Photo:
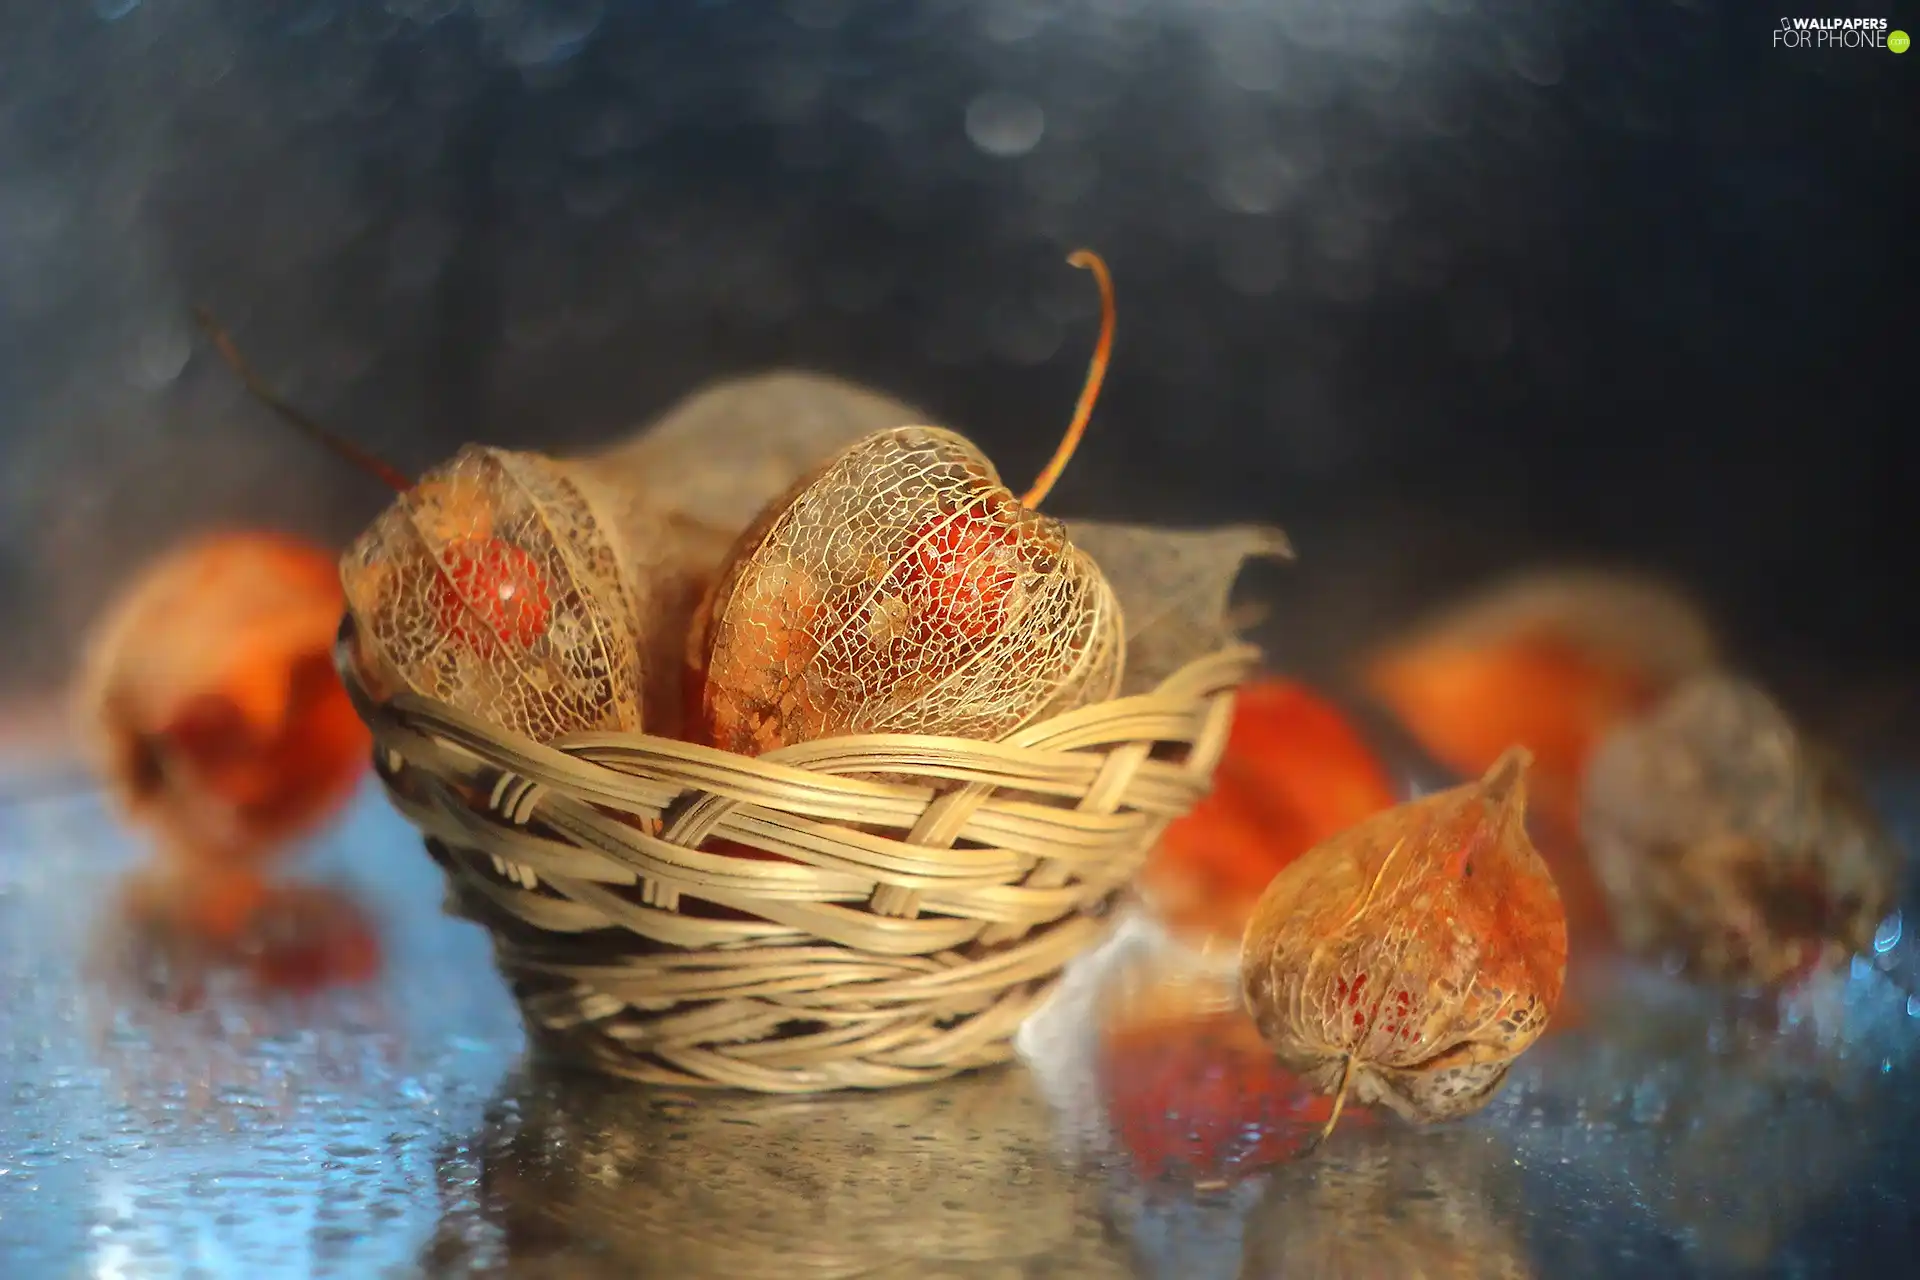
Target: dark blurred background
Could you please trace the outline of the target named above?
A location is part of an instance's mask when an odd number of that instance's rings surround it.
[[[1295,534],[1302,562],[1277,581],[1291,660],[1309,664],[1498,568],[1564,558],[1650,567],[1697,588],[1750,662],[1792,688],[1889,691],[1916,671],[1913,359],[1919,51],[1775,49],[1776,12],[1721,0],[1191,0],[700,0],[0,0],[0,580],[15,687],[62,675],[72,638],[112,585],[167,537],[245,519],[345,540],[384,496],[251,406],[190,325],[190,306],[209,305],[290,399],[413,470],[471,439],[565,451],[615,438],[709,377],[777,363],[814,366],[879,384],[979,438],[1017,486],[1044,458],[1069,413],[1097,327],[1092,284],[1063,255],[1090,244],[1113,264],[1121,303],[1116,366],[1087,444],[1052,501],[1055,511],[1169,521],[1278,520]],[[1892,25],[1920,32],[1920,8],[1901,0]],[[1886,4],[1807,11],[1887,15]]]

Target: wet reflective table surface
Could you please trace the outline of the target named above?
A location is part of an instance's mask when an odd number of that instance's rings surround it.
[[[7,806],[0,823],[0,1276],[17,1277],[512,1275],[547,1276],[1431,1276],[1854,1275],[1903,1272],[1920,1231],[1909,1190],[1919,1184],[1920,958],[1898,915],[1882,927],[1875,954],[1776,1007],[1693,991],[1654,968],[1612,972],[1579,1022],[1529,1052],[1494,1105],[1472,1121],[1422,1132],[1389,1123],[1345,1125],[1316,1156],[1204,1179],[1147,1176],[1138,1133],[1143,1122],[1177,1147],[1200,1122],[1179,1113],[1135,1116],[1131,1144],[1113,1138],[1087,1025],[1104,984],[1162,944],[1137,920],[1071,973],[1055,1003],[1023,1031],[1024,1064],[926,1089],[883,1095],[793,1099],[650,1092],[544,1073],[522,1063],[523,1034],[477,928],[441,915],[439,878],[409,830],[371,789],[301,873],[349,885],[379,914],[389,961],[377,986],[297,1005],[211,1003],[192,1014],[163,1014],[83,977],[112,883],[136,855],[87,796]],[[1920,784],[1896,777],[1878,792],[1909,851],[1920,816]],[[1263,1134],[1227,1135],[1251,1153]]]

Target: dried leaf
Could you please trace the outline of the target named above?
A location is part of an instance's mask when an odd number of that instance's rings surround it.
[[[1250,558],[1291,559],[1293,552],[1283,531],[1267,526],[1237,525],[1207,530],[1175,530],[1093,521],[1069,522],[1068,537],[1100,565],[1121,604],[1127,621],[1125,675],[1122,694],[1148,692],[1189,662],[1221,648],[1236,638],[1228,608],[1229,597],[1245,562]]]
[[[1648,717],[1619,728],[1597,753],[1585,779],[1581,828],[1627,945],[1642,953],[1678,952],[1711,978],[1773,983],[1865,950],[1896,898],[1902,858],[1838,759],[1799,732],[1785,713],[1758,686],[1716,673],[1686,682]]]
[[[1014,499],[987,458],[961,435],[931,427],[903,427],[866,437],[830,462],[788,502],[775,504],[744,538],[707,609],[703,729],[715,746],[750,754],[830,735],[867,732],[929,733],[992,739],[1039,717],[1112,696],[1124,661],[1121,610],[1097,565],[1067,539],[1063,525]]]
[[[1248,683],[1237,692],[1233,724],[1210,791],[1194,809],[1165,829],[1141,880],[1157,912],[1178,926],[1240,936],[1260,894],[1280,870],[1315,846],[1395,803],[1396,792],[1379,759],[1340,709],[1297,682],[1268,676]]]
[[[341,561],[341,576],[357,626],[358,660],[377,689],[409,688],[541,742],[581,729],[638,730],[642,725],[643,656],[639,628],[649,615],[651,575],[631,557],[651,544],[610,536],[609,518],[577,475],[543,457],[469,445],[406,491],[355,541]]]
[[[330,652],[344,602],[333,556],[323,550],[274,533],[220,534],[180,546],[147,566],[93,627],[75,685],[75,711],[93,763],[129,819],[154,829],[164,853],[184,862],[231,865],[269,856],[330,820],[351,797],[367,766],[371,743],[332,667]]]
[[[826,375],[799,370],[778,370],[716,382],[689,395],[637,435],[585,461],[602,482],[626,495],[633,503],[657,513],[673,513],[693,523],[736,536],[774,500],[801,478],[858,440],[882,430],[929,420],[920,410],[874,390]]]
[[[1566,923],[1554,881],[1524,830],[1527,752],[1515,747],[1480,780],[1389,809],[1315,848],[1280,873],[1262,896],[1242,944],[1242,984],[1248,1006],[1280,1062],[1335,1098],[1334,1123],[1349,1092],[1361,1104],[1377,1102],[1418,1123],[1470,1115],[1491,1099],[1516,1057],[1540,1036],[1561,995],[1566,965]]]

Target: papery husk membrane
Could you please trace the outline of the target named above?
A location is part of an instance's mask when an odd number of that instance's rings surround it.
[[[1031,721],[1115,696],[1124,662],[1125,642],[1119,602],[1098,566],[1069,542],[1062,525],[1013,501],[990,462],[964,437],[937,428],[909,427],[876,433],[837,456],[770,518],[757,522],[715,590],[709,614],[704,712],[714,744],[753,754],[791,743],[850,733],[924,733],[993,740]],[[986,544],[963,570],[995,584],[994,602],[937,600],[936,575],[915,567],[932,540],[976,537]]]
[[[642,723],[643,664],[638,624],[645,601],[635,599],[639,585],[584,489],[560,467],[539,456],[469,445],[402,495],[354,542],[342,560],[342,579],[360,638],[360,657],[380,684],[391,681],[539,742],[580,730],[638,731]],[[461,635],[446,634],[447,551],[461,541],[492,538],[525,553],[547,588],[547,626],[529,642],[501,633],[469,599],[460,599]]]
[[[1410,1121],[1433,1122],[1471,1114],[1492,1098],[1516,1057],[1543,1033],[1564,983],[1566,941],[1564,913],[1550,874],[1524,832],[1524,752],[1509,752],[1484,779],[1388,810],[1321,844],[1276,876],[1257,906],[1242,945],[1242,990],[1264,1036],[1285,1065],[1329,1093],[1337,1090],[1351,1060],[1353,1101],[1386,1105]],[[1470,874],[1448,875],[1442,868],[1464,848]]]

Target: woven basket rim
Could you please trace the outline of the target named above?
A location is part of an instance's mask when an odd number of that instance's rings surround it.
[[[968,763],[1043,769],[1062,754],[1150,735],[1114,732],[1132,715],[1150,719],[1171,701],[1193,705],[1238,682],[1263,656],[1258,646],[1237,641],[1190,660],[1149,690],[1119,696],[1026,724],[997,740],[921,734],[872,733],[836,735],[749,756],[700,743],[645,732],[579,731],[542,743],[430,697],[406,690],[382,701],[368,692],[351,653],[351,615],[335,641],[334,659],[355,709],[377,739],[396,728],[452,742],[486,764],[526,775],[519,765],[533,764],[537,773],[578,774],[583,784],[596,777],[620,792],[649,768],[683,778],[710,773],[723,777],[755,776],[771,790],[789,789],[820,773],[913,773],[912,757],[947,760],[946,770],[964,770]],[[850,790],[869,790],[876,800],[898,789],[885,783],[848,779]],[[614,770],[595,757],[609,752],[625,758],[631,767]]]

